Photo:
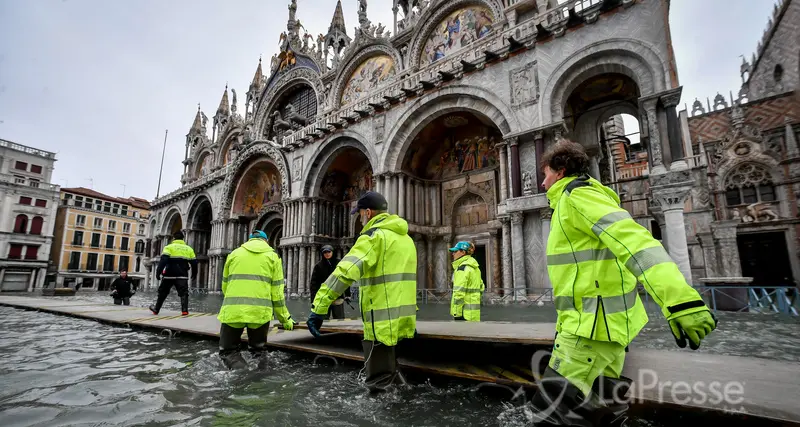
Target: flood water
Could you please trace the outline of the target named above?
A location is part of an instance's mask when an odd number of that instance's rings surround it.
[[[0,423],[4,426],[263,426],[448,426],[453,425],[526,426],[526,414],[503,396],[476,394],[471,383],[419,379],[408,387],[380,396],[371,396],[359,385],[359,364],[316,363],[313,357],[273,351],[264,370],[228,372],[218,358],[216,342],[137,331],[64,316],[0,307]],[[800,362],[799,319],[767,314],[720,313],[720,327],[698,351]],[[486,306],[482,313],[482,320],[555,321],[553,307]],[[638,348],[677,349],[664,320],[654,311],[649,326],[631,346],[631,352]],[[219,295],[192,295],[189,311],[217,312],[222,300]],[[448,320],[448,307],[444,304],[420,305],[419,319]],[[633,422],[634,426],[667,426],[683,424],[687,421],[646,416]],[[309,300],[291,300],[287,302],[294,318],[301,322],[308,314]],[[108,293],[81,293],[58,299],[110,303]],[[132,298],[132,305],[145,307],[151,303],[155,293],[141,292]],[[164,307],[168,309],[179,309],[177,296],[171,295]],[[348,308],[348,316],[358,316]]]

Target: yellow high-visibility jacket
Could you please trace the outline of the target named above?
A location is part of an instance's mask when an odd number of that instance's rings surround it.
[[[594,340],[616,342],[626,346],[633,340],[648,321],[645,308],[636,290],[638,280],[659,306],[667,319],[707,309],[699,293],[691,287],[661,244],[643,227],[631,218],[628,212],[620,207],[620,199],[613,191],[589,176],[570,176],[557,181],[547,192],[550,206],[554,209],[547,246],[547,259],[548,271],[553,287],[558,318],[556,329]]]
[[[450,314],[454,317],[459,317],[463,316],[466,321],[480,321],[480,311],[482,294],[485,289],[485,285],[482,279],[479,264],[471,255],[465,255],[451,263],[454,269],[453,278],[453,289]]]
[[[322,315],[326,314],[331,303],[355,282],[359,282],[359,298],[364,330],[364,341],[378,341],[388,346],[395,346],[402,338],[413,338],[416,327],[416,288],[417,254],[415,245],[408,233],[408,223],[397,215],[383,213],[377,215],[365,224],[355,244],[321,286],[312,305],[312,312]]]
[[[285,304],[284,289],[284,279],[281,260],[275,251],[265,240],[257,239],[251,239],[229,254],[226,260],[223,273],[222,288],[224,298],[218,318],[220,322],[229,324],[236,323],[264,324],[272,320],[274,312],[280,322],[284,323],[290,319],[290,314]]]

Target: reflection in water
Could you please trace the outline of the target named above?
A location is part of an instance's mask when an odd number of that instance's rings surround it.
[[[511,396],[491,396],[473,393],[471,384],[437,380],[433,384],[419,377],[412,386],[379,396],[370,396],[359,383],[359,364],[334,364],[330,358],[315,359],[273,351],[262,370],[226,371],[216,354],[216,342],[167,336],[110,326],[91,321],[0,306],[0,359],[0,416],[3,426],[78,426],[83,425],[214,426],[294,426],[317,425],[358,426],[526,425],[527,413],[509,403]],[[795,335],[799,321],[776,316],[722,313],[720,328],[702,351],[800,361],[800,340]],[[553,308],[486,306],[483,318],[496,320],[552,321],[555,317]],[[632,347],[677,349],[665,324],[654,312],[650,326]],[[220,296],[192,296],[191,311],[216,311],[221,301]],[[421,305],[421,319],[447,319],[447,305]],[[289,301],[293,317],[303,319],[308,313],[308,301]],[[64,299],[109,303],[108,293],[86,294]],[[147,306],[155,295],[140,293],[133,297],[132,305]],[[660,426],[677,425],[660,418],[656,421],[637,420],[634,425]],[[171,296],[166,308],[178,309],[177,297]]]

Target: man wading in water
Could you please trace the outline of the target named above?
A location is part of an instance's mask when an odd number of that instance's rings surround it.
[[[358,200],[351,214],[358,213],[364,226],[355,244],[344,258],[340,261],[335,270],[323,283],[312,304],[312,311],[307,322],[309,330],[316,338],[321,336],[320,330],[331,303],[337,299],[355,282],[359,283],[359,298],[364,330],[363,348],[367,374],[366,385],[372,391],[383,391],[393,384],[405,382],[397,367],[395,348],[400,340],[414,337],[416,326],[416,289],[417,253],[415,245],[408,233],[408,223],[397,215],[387,213],[387,201],[381,194],[369,191]]]
[[[581,144],[563,140],[547,151],[541,160],[545,175],[543,185],[553,212],[546,252],[549,276],[552,282],[558,316],[555,343],[551,357],[533,401],[535,426],[625,426],[627,406],[625,399],[631,380],[621,376],[628,345],[649,321],[636,287],[638,281],[661,308],[679,347],[684,348],[688,339],[691,349],[699,348],[701,341],[716,328],[716,320],[696,290],[691,287],[661,244],[620,206],[620,199],[613,191],[588,175],[589,159]]]

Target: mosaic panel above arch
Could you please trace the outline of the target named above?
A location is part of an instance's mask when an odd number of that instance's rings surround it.
[[[280,202],[281,200],[282,186],[280,180],[280,174],[276,166],[269,160],[260,161],[249,168],[239,183],[234,200],[232,213],[241,215],[252,216],[259,214],[262,210],[264,205]]]
[[[456,51],[485,36],[490,33],[495,19],[491,10],[484,6],[469,6],[454,11],[441,21],[428,36],[421,53],[420,65],[424,66],[432,63],[446,56],[450,53]]]
[[[341,105],[346,105],[359,99],[364,96],[372,90],[379,87],[394,76],[396,71],[394,59],[390,56],[382,53],[381,55],[373,56],[361,63],[354,71],[349,78],[342,93],[340,101]]]
[[[198,163],[198,167],[196,175],[198,178],[207,175],[211,173],[214,161],[214,156],[210,153],[203,154]]]

